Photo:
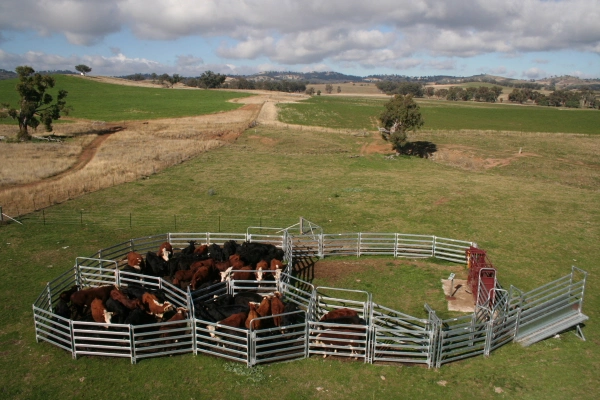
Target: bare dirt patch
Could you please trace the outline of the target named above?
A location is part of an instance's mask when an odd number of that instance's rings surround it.
[[[504,167],[521,158],[526,157],[539,157],[536,153],[519,152],[503,157],[487,157],[482,155],[480,150],[476,148],[460,145],[443,144],[438,146],[438,150],[429,158],[434,161],[443,164],[470,170],[486,170],[499,167]]]

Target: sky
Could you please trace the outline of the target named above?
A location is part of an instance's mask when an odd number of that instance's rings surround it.
[[[600,0],[160,0],[3,0],[0,4],[0,68],[13,71],[18,65],[28,65],[37,70],[74,70],[75,65],[84,64],[92,68],[91,75],[122,76],[137,73],[177,74],[187,77],[199,76],[207,70],[228,75],[248,75],[264,71],[332,71],[361,76],[388,74],[415,76],[443,75],[464,76],[487,74],[519,79],[540,79],[553,76],[569,75],[584,78],[600,78]]]

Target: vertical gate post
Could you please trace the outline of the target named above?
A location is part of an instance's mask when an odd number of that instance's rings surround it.
[[[494,322],[493,318],[489,318],[491,319],[486,323],[486,335],[484,347],[484,356],[487,357],[490,355],[493,336],[493,330]]]
[[[135,336],[135,326],[131,325],[130,326],[129,330],[130,336],[131,356],[131,362],[132,364],[136,364],[137,360],[136,359],[136,355]]]
[[[77,358],[76,351],[76,347],[74,331],[73,322],[72,320],[69,320],[69,325],[71,340],[72,355],[72,359],[76,359]]]
[[[51,292],[49,283],[47,283],[46,287],[48,298],[48,310],[51,312],[53,312],[52,299],[52,294]]]

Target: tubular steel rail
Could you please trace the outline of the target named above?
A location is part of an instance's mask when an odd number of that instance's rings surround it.
[[[514,341],[527,345],[574,326],[583,340],[580,324],[589,318],[581,312],[587,273],[573,266],[570,274],[526,293],[514,287],[504,291],[494,276],[493,283],[478,284],[478,298],[475,313],[442,321],[426,303],[427,318],[417,318],[373,302],[371,292],[327,287],[316,287],[292,274],[292,262],[302,262],[303,257],[338,255],[389,255],[395,257],[434,257],[461,263],[466,263],[465,250],[477,246],[471,242],[421,235],[365,233],[324,234],[317,225],[302,219],[300,224],[285,229],[260,227],[248,228],[247,233],[170,233],[134,239],[99,251],[91,257],[78,257],[73,267],[49,283],[33,304],[36,341],[45,341],[72,353],[73,358],[83,355],[94,355],[130,358],[132,363],[145,358],[187,353],[203,353],[253,365],[306,358],[312,355],[347,357],[361,360],[366,363],[390,362],[424,364],[433,367],[479,355],[487,356],[498,347]],[[128,252],[154,250],[165,240],[182,249],[191,241],[222,244],[229,240],[271,243],[284,250],[287,267],[276,281],[224,281],[196,291],[184,291],[160,278],[125,272],[119,269]],[[107,324],[68,320],[54,313],[60,293],[76,285],[81,288],[108,284],[123,286],[139,283],[150,289],[161,289],[171,304],[188,309],[188,320],[141,325]],[[258,323],[273,317],[265,317],[252,320],[249,329],[234,328],[196,318],[194,303],[249,290],[265,294],[280,291],[285,301],[296,304],[298,311],[284,314],[296,316],[296,322],[283,328]],[[338,308],[353,308],[364,320],[366,325],[342,325],[319,321],[325,313]],[[300,235],[291,234],[296,228]]]

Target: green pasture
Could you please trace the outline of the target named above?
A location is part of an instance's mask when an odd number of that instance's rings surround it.
[[[23,225],[11,224],[0,227],[1,274],[0,297],[4,310],[0,315],[0,392],[5,399],[70,398],[123,398],[308,399],[313,398],[346,399],[449,398],[480,399],[514,398],[527,399],[593,399],[599,386],[600,350],[600,266],[600,171],[597,167],[598,136],[430,132],[421,134],[430,141],[467,146],[488,157],[516,153],[520,146],[536,156],[520,157],[507,166],[483,170],[470,170],[417,158],[401,157],[391,160],[380,154],[359,156],[361,147],[374,138],[258,126],[231,144],[145,179],[103,190],[44,210],[45,225],[41,211],[22,218]],[[206,355],[187,355],[144,360],[133,366],[128,359],[84,357],[74,360],[64,350],[35,341],[31,305],[49,281],[73,265],[75,258],[129,239],[171,231],[199,232],[214,231],[243,232],[248,225],[285,227],[296,223],[300,215],[322,226],[326,233],[351,232],[393,232],[425,234],[476,241],[489,255],[505,288],[514,285],[526,291],[566,275],[573,264],[589,272],[583,312],[591,318],[583,329],[587,341],[581,341],[571,331],[526,348],[511,343],[493,352],[489,358],[477,357],[443,366],[440,370],[404,365],[372,365],[314,357],[307,360],[265,366],[252,371]],[[428,302],[445,316],[440,280],[452,270],[464,276],[464,267],[443,262],[404,260],[372,268],[375,258],[364,257],[364,269],[336,278],[335,285],[372,291],[375,302],[424,318],[423,303]],[[348,116],[363,108],[376,112],[366,99],[361,107],[337,101],[335,111]],[[292,106],[299,109],[320,104],[326,115],[334,108],[323,98]],[[145,217],[146,224],[122,222],[130,215]],[[559,113],[583,115],[587,112],[555,111]],[[316,284],[333,284],[324,278]]]
[[[139,120],[193,116],[233,110],[242,106],[228,101],[232,99],[250,96],[249,94],[221,91],[196,89],[184,90],[161,88],[150,88],[110,84],[95,81],[91,78],[84,79],[77,77],[62,75],[55,75],[56,83],[54,89],[49,92],[56,94],[59,89],[68,90],[67,104],[73,108],[68,117],[93,120],[112,121]],[[15,88],[17,80],[0,80],[0,102],[7,102],[14,106],[17,102],[18,98]],[[11,118],[0,119],[0,123],[16,124]]]
[[[594,134],[600,134],[600,112],[596,110],[585,110],[503,104],[491,104],[487,103],[417,99],[425,122],[423,129],[432,130],[479,130]],[[285,123],[313,126],[322,126],[339,129],[358,129],[377,130],[378,123],[377,119],[381,112],[386,99],[357,97],[313,96],[309,100],[297,103],[280,104],[280,120]]]

